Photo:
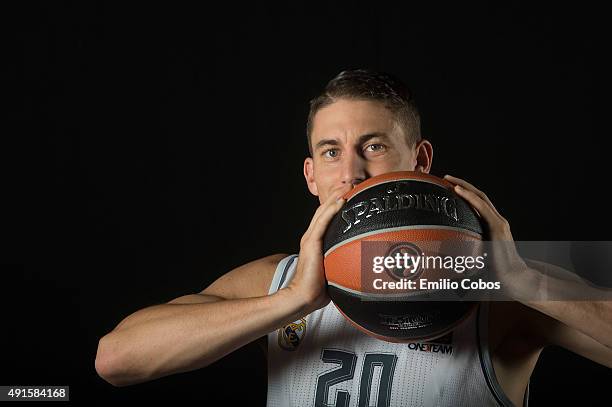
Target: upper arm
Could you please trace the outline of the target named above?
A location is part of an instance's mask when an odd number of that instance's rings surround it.
[[[255,260],[231,270],[218,278],[202,291],[196,294],[190,294],[178,297],[168,302],[168,304],[190,304],[232,299],[247,298],[264,296],[268,295],[269,289],[278,263],[284,258],[288,256],[287,254],[276,254]]]
[[[234,299],[267,296],[277,265],[288,254],[275,254],[263,258],[252,261],[234,269],[221,276],[200,293],[204,295],[211,295],[225,299]]]

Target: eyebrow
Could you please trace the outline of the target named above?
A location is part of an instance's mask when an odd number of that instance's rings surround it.
[[[389,136],[383,132],[374,132],[366,134],[360,136],[358,140],[358,144],[361,145],[373,138],[379,138],[385,141],[389,141]],[[323,139],[316,143],[315,147],[315,151],[319,150],[321,147],[329,145],[336,146],[340,144],[337,139]]]

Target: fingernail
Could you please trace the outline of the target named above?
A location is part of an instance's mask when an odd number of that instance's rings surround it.
[[[464,189],[459,185],[455,185],[456,190],[460,191]]]

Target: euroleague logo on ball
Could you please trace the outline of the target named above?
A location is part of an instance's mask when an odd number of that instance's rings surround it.
[[[415,262],[414,259],[420,257],[422,253],[421,249],[415,244],[408,242],[403,242],[390,248],[386,255],[387,258],[400,258],[405,260],[403,267],[398,267],[394,265],[385,268],[386,273],[392,278],[397,281],[401,281],[402,279],[409,280],[416,279],[422,274],[423,270],[421,262]]]

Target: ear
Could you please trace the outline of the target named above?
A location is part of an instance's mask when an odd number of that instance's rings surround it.
[[[431,168],[433,157],[433,146],[427,139],[423,139],[416,144],[415,148],[416,154],[415,153],[416,160],[415,171],[429,173]]]
[[[318,196],[318,190],[317,186],[315,182],[314,173],[314,162],[311,157],[307,157],[304,162],[304,175],[309,190],[313,195]]]

